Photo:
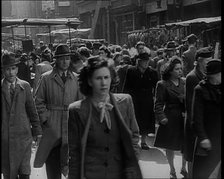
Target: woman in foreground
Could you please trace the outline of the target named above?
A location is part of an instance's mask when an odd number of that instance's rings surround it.
[[[81,92],[87,97],[85,99],[72,103],[69,108],[68,131],[69,157],[69,179],[79,178],[83,179],[100,178],[132,179],[137,178],[142,178],[141,172],[138,163],[137,157],[139,150],[138,141],[139,143],[139,129],[135,118],[132,99],[129,94],[114,94],[110,93],[110,87],[113,76],[111,76],[112,68],[105,59],[96,56],[88,59],[88,64],[81,70],[79,78]]]

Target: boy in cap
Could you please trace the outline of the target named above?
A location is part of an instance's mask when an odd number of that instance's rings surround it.
[[[41,77],[36,90],[35,97],[35,101],[38,113],[40,117],[41,124],[43,128],[43,137],[38,148],[36,153],[36,157],[34,163],[34,167],[39,168],[43,167],[44,163],[46,163],[46,170],[48,179],[61,179],[61,172],[65,177],[68,173],[68,168],[67,164],[68,160],[67,152],[67,115],[68,105],[77,100],[81,99],[81,94],[79,90],[78,83],[77,75],[69,70],[71,58],[70,56],[71,54],[69,47],[65,44],[61,44],[57,46],[54,56],[55,60],[56,59],[54,68],[51,70],[44,73]]]
[[[196,51],[197,49],[196,50],[197,40],[197,36],[193,34],[190,34],[190,35],[186,37],[188,44],[188,50],[184,52],[182,56],[183,66],[183,73],[184,77],[194,68],[194,64]]]
[[[1,82],[2,92],[2,108],[1,112],[2,114],[1,119],[2,123],[1,138],[1,161],[1,171],[5,179],[28,179],[31,172],[30,160],[31,158],[31,147],[33,139],[36,143],[38,145],[42,135],[42,131],[40,123],[36,109],[31,92],[31,88],[28,82],[22,80],[17,77],[18,69],[19,59],[15,58],[15,54],[11,52],[3,53],[2,60],[2,69],[4,76]]]
[[[150,67],[148,65],[150,57],[148,53],[144,52],[145,53],[140,53],[137,57],[136,55],[137,62],[136,66],[132,66],[128,68],[124,90],[125,93],[129,93],[132,96],[134,104],[136,118],[139,126],[141,137],[141,148],[145,150],[149,150],[149,146],[146,143],[146,138],[149,133],[152,138],[155,134],[155,118],[153,109],[154,107],[153,96],[154,98],[154,92],[158,78],[156,71]]]
[[[196,53],[195,61],[195,65],[192,71],[188,73],[186,77],[185,92],[185,103],[186,111],[185,126],[184,149],[183,153],[185,158],[188,163],[188,177],[192,178],[191,177],[192,173],[192,166],[193,154],[195,139],[195,137],[192,131],[191,126],[191,118],[192,100],[193,96],[194,88],[201,80],[205,78],[205,74],[206,68],[207,63],[212,60],[213,51],[208,47],[206,47],[199,49]]]
[[[221,87],[221,61],[216,59],[208,62],[206,68],[206,78],[200,82],[194,89],[194,93],[192,103],[192,128],[197,138],[193,160],[193,172],[192,178],[221,178],[221,120],[221,100],[222,96]]]

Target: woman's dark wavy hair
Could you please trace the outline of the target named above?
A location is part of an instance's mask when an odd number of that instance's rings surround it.
[[[173,70],[175,68],[176,64],[182,64],[182,63],[181,59],[177,56],[173,56],[165,65],[166,65],[164,71],[162,73],[162,79],[165,80],[165,81],[170,79],[171,74],[170,74]]]
[[[111,88],[115,85],[113,84],[117,84],[117,77],[115,67],[111,65],[109,65],[107,60],[102,58],[98,56],[93,56],[89,58],[88,59],[87,65],[82,68],[80,73],[78,81],[79,81],[80,90],[85,96],[89,96],[92,95],[92,88],[88,83],[88,81],[92,76],[95,70],[105,67],[106,67],[110,70],[111,78]]]
[[[107,55],[108,58],[111,58],[111,52],[107,47],[103,45],[103,46],[100,47],[99,50],[103,50]]]

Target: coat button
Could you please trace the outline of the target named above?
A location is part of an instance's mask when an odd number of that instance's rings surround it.
[[[108,162],[106,160],[104,163],[105,168],[106,167],[108,166]]]
[[[105,147],[104,149],[107,153],[109,151],[109,147]]]
[[[108,134],[109,133],[109,129],[108,128],[103,131]]]

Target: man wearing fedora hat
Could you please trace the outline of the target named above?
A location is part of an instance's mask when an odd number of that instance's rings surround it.
[[[194,34],[190,34],[190,35],[186,37],[186,39],[188,43],[188,50],[183,53],[182,55],[183,67],[183,74],[185,78],[186,76],[194,67],[195,55],[196,55],[197,47],[196,49],[197,41],[197,36]]]
[[[48,179],[61,179],[61,172],[65,177],[68,172],[67,162],[68,160],[67,156],[68,152],[66,147],[67,141],[67,117],[68,105],[77,100],[81,99],[81,94],[79,90],[78,82],[77,78],[77,74],[69,70],[70,62],[71,60],[70,55],[71,55],[69,47],[65,44],[61,44],[56,47],[54,58],[56,59],[54,68],[49,71],[44,73],[41,77],[36,90],[35,97],[35,101],[40,119],[43,129],[43,137],[41,141],[38,149],[36,155],[34,163],[34,167],[41,168],[46,163],[46,170]]]
[[[124,87],[124,93],[128,93],[132,96],[134,105],[136,118],[139,126],[141,137],[141,148],[145,150],[146,150],[150,149],[146,143],[146,138],[149,133],[149,137],[154,137],[155,131],[155,118],[153,109],[154,107],[153,96],[154,98],[154,92],[158,78],[156,71],[151,67],[148,64],[150,59],[150,55],[148,53],[144,52],[136,56],[137,62],[136,66],[129,67],[127,71],[126,77],[126,81]]]
[[[206,78],[200,82],[194,89],[194,93],[192,103],[192,128],[197,138],[194,152],[193,163],[193,170],[192,174],[193,178],[221,178],[221,123],[221,100],[222,96],[221,87],[221,60],[213,59],[207,63],[206,70]]]
[[[159,79],[161,79],[161,75],[164,70],[165,66],[165,65],[169,60],[172,56],[176,55],[176,48],[177,46],[175,42],[173,41],[169,41],[164,48],[163,58],[157,62],[157,69],[156,69],[158,76]]]
[[[5,179],[13,179],[17,178],[22,179],[28,179],[31,172],[30,160],[31,158],[31,147],[33,139],[38,145],[42,135],[42,131],[39,120],[38,115],[32,95],[30,86],[28,82],[22,80],[17,77],[18,69],[17,65],[20,63],[19,59],[15,57],[15,54],[11,52],[5,52],[2,56],[2,66],[3,78],[1,82],[2,94],[2,114],[1,118],[2,122],[1,139],[1,171]]]

